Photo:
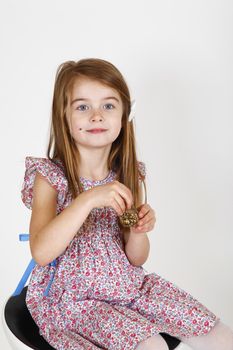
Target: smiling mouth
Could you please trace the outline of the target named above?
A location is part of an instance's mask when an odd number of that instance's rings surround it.
[[[95,128],[97,129],[93,129],[87,130],[87,132],[91,133],[95,133],[93,134],[97,133],[101,133],[107,131],[107,129],[101,129]]]

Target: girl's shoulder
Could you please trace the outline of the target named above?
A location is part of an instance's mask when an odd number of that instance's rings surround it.
[[[43,157],[39,157],[27,156],[25,159],[25,168],[28,169],[32,169],[36,168],[40,169],[44,171],[49,170],[56,170],[60,172],[61,170],[63,173],[63,167],[62,162],[58,159],[53,159],[53,160]]]
[[[63,166],[59,159],[51,160],[47,158],[39,157],[27,156],[25,159],[25,171],[23,183],[21,191],[21,197],[24,204],[30,209],[32,209],[33,195],[33,188],[35,177],[37,172],[53,187],[57,190],[58,194],[57,198],[58,204],[58,212],[62,207],[66,199],[68,190],[68,183],[64,173]]]

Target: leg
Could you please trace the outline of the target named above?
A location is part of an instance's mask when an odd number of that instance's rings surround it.
[[[169,350],[167,345],[165,341],[162,337],[162,336],[158,334],[158,335],[153,336],[139,343],[135,350]]]
[[[192,349],[197,350],[233,350],[233,332],[230,328],[220,321],[218,321],[208,334],[199,336],[189,337],[191,338],[182,337],[181,340],[184,343],[190,346]]]

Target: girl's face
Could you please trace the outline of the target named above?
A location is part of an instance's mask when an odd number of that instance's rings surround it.
[[[90,148],[95,147],[102,147],[111,145],[118,136],[121,130],[123,110],[123,105],[120,96],[117,91],[97,81],[86,78],[77,78],[73,86],[70,97],[70,103],[67,115],[67,118],[71,134],[75,142],[77,147],[82,146]]]

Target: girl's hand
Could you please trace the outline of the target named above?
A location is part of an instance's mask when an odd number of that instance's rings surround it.
[[[138,223],[134,226],[130,228],[130,232],[133,233],[137,234],[149,232],[149,231],[153,230],[156,221],[155,212],[150,206],[149,204],[142,204],[138,209],[139,215],[139,219]]]
[[[92,208],[97,207],[112,207],[116,211],[119,216],[123,214],[126,210],[131,208],[133,203],[133,198],[132,193],[128,187],[116,180],[113,181],[113,182],[102,185],[96,186],[84,192],[89,196],[90,203]]]

